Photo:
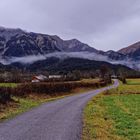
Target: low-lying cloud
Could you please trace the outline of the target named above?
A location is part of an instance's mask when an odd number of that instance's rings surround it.
[[[2,63],[4,65],[9,65],[13,63],[30,64],[31,64],[37,61],[41,60],[45,60],[47,58],[45,56],[41,55],[36,55],[38,56],[32,55],[32,56],[18,57],[12,57],[2,58],[0,59],[0,63]]]
[[[102,61],[108,62],[114,64],[121,64],[127,66],[131,68],[140,69],[140,63],[127,59],[121,61],[117,61],[109,59],[107,56],[102,55],[94,53],[86,52],[54,52],[56,53],[52,53],[45,55],[37,55],[36,57],[36,55],[21,57],[12,57],[8,58],[8,57],[4,59],[5,58],[1,58],[0,60],[0,64],[1,63],[5,65],[9,65],[13,63],[30,64],[32,64],[38,61],[40,61],[45,60],[49,58],[54,57],[61,59],[61,60],[69,58],[79,58],[91,60]]]

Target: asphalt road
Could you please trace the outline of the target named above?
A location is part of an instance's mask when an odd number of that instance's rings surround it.
[[[53,102],[46,103],[37,108],[35,108],[31,110],[30,111],[18,116],[13,119],[6,122],[0,124],[0,140],[79,140],[81,139],[82,127],[82,117],[83,109],[88,101],[94,96],[103,91],[118,86],[118,81],[116,80],[113,86],[91,91],[84,94],[79,94],[61,99]]]

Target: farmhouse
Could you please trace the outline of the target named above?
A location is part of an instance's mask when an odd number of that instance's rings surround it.
[[[46,76],[42,75],[37,75],[39,76],[34,76],[32,79],[32,83],[43,82],[44,80],[48,79]]]
[[[60,75],[51,75],[47,76],[43,75],[37,75],[39,76],[35,76],[33,77],[31,82],[34,83],[41,82],[48,81],[52,79],[52,80],[56,79],[57,80],[62,78],[64,76]]]

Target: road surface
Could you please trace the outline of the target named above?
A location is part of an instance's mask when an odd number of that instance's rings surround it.
[[[79,140],[81,139],[82,127],[82,117],[83,109],[88,101],[94,96],[103,91],[118,86],[118,81],[116,80],[113,86],[106,87],[104,88],[91,91],[84,94],[79,94],[61,99],[53,102],[46,103],[37,108],[35,108],[30,111],[20,115],[11,120],[8,121],[0,124],[0,140]]]

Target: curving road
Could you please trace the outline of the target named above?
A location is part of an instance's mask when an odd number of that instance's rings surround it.
[[[47,103],[46,103],[37,108],[33,109],[30,111],[18,116],[15,118],[9,121],[0,124],[0,140],[79,140],[81,139],[82,125],[82,113],[83,109],[88,101],[94,96],[103,91],[115,87],[117,87],[119,84],[117,80],[115,80],[114,85],[100,89],[91,91],[84,94],[80,94],[68,97],[55,101]]]

